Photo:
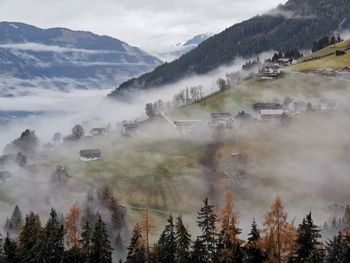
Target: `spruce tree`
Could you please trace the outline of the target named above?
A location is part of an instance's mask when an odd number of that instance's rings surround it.
[[[189,262],[190,258],[190,251],[191,237],[183,223],[182,218],[180,215],[177,219],[177,220],[175,228],[176,234],[176,262],[179,263],[185,263]]]
[[[165,227],[164,231],[162,233],[158,242],[159,250],[159,258],[160,262],[164,262],[173,263],[175,262],[176,247],[175,236],[175,228],[173,220],[173,217],[170,215],[167,221],[168,223]]]
[[[248,241],[245,247],[246,251],[246,260],[247,262],[256,263],[261,263],[265,261],[266,257],[265,257],[261,248],[261,239],[260,232],[257,226],[255,219],[254,219],[252,224],[250,233],[248,235]]]
[[[142,232],[141,227],[137,224],[136,224],[133,230],[133,231],[129,247],[128,248],[128,253],[126,263],[142,263],[146,261],[145,248],[142,236]]]
[[[112,261],[112,248],[109,241],[106,226],[102,219],[100,215],[99,214],[93,230],[91,242],[92,242],[91,258],[92,262],[97,263],[111,263]]]
[[[4,242],[4,258],[6,263],[18,263],[17,251],[17,247],[15,242],[10,238],[8,232]]]
[[[197,237],[197,238],[194,243],[191,255],[191,262],[198,263],[207,263],[207,252],[205,244],[203,242],[200,237]]]
[[[26,216],[25,221],[25,223],[21,232],[19,235],[19,249],[18,247],[19,260],[20,262],[25,263],[35,262],[40,234],[41,230],[41,225],[39,216],[34,214],[32,211],[30,214]]]
[[[216,256],[217,239],[216,226],[217,218],[214,207],[213,205],[209,204],[207,197],[203,202],[204,203],[203,207],[199,210],[197,218],[198,218],[197,223],[202,232],[202,235],[198,237],[196,243],[200,242],[204,245],[205,249],[203,252],[203,256],[207,262],[213,262]]]
[[[328,242],[327,241],[326,248],[326,262],[338,263],[342,263],[343,255],[343,237],[341,232],[339,232],[338,235],[334,236],[334,238]]]
[[[318,240],[321,236],[320,234],[320,230],[318,226],[314,225],[311,213],[311,211],[303,220],[299,227],[297,231],[298,235],[292,257],[290,258],[290,262],[295,262],[297,263],[302,262],[306,262],[315,263],[322,262],[324,255],[324,251],[321,244]]]
[[[18,206],[19,205],[16,205],[13,212],[10,220],[13,228],[14,232],[17,233],[19,232],[20,228],[23,224],[23,219],[22,214]]]
[[[64,236],[63,225],[59,223],[56,211],[52,208],[49,218],[43,231],[41,231],[39,239],[38,251],[37,258],[37,262],[41,263],[42,262],[59,263],[63,260],[64,246],[64,239],[63,241]]]
[[[91,247],[92,229],[89,221],[88,219],[84,225],[83,224],[81,235],[81,249],[84,256],[85,260],[86,263],[91,263]]]

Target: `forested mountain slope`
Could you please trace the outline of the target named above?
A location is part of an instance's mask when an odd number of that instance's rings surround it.
[[[246,21],[241,22],[210,38],[202,43],[196,48],[171,63],[166,63],[158,67],[151,72],[143,75],[138,78],[133,78],[121,84],[111,95],[117,97],[131,91],[151,88],[175,82],[191,74],[204,74],[216,68],[221,65],[229,64],[236,56],[249,57],[271,49],[278,50],[285,50],[294,47],[301,49],[311,49],[313,41],[325,35],[329,35],[335,32],[340,32],[350,27],[350,1],[346,0],[290,0],[285,5],[281,5],[277,8],[266,14],[254,17]]]

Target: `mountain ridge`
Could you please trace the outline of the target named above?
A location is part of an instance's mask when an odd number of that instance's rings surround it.
[[[343,29],[350,28],[350,2],[346,0],[303,0],[289,0],[285,5],[281,5],[275,9],[273,14],[270,13],[259,15],[234,25],[215,35],[203,42],[188,53],[170,63],[166,63],[158,67],[151,72],[146,73],[139,77],[131,79],[123,83],[109,95],[112,97],[123,97],[130,92],[157,87],[167,84],[173,83],[187,76],[198,74],[204,74],[220,66],[229,64],[238,56],[248,58],[259,54],[262,52],[273,49],[278,50],[285,50],[296,47],[303,49],[310,49],[313,41],[325,35],[328,35],[338,30]]]

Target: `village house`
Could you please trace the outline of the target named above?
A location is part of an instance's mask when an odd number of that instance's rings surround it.
[[[91,135],[96,136],[103,136],[107,135],[108,132],[106,128],[93,128],[90,132]]]
[[[263,110],[259,110],[259,119],[263,120],[274,119],[283,118],[285,114],[285,113],[283,109],[261,109]]]
[[[197,128],[203,125],[203,121],[201,120],[177,120],[173,122],[175,123],[174,124],[178,130],[179,130],[181,134],[186,134],[184,133],[192,131]]]
[[[279,103],[257,103],[253,104],[253,109],[254,111],[259,112],[261,110],[282,110],[283,108],[283,106]]]
[[[136,123],[124,123],[122,127],[122,135],[125,136],[133,136],[137,133],[138,129],[138,124]]]
[[[233,119],[230,113],[218,112],[214,113],[211,113],[211,126],[221,128],[231,128],[233,125]]]
[[[80,154],[80,160],[83,161],[90,161],[97,160],[102,158],[102,154],[100,149],[84,149],[79,152]]]
[[[278,77],[282,74],[280,69],[278,67],[274,66],[266,66],[262,68],[259,73],[259,78],[265,80],[273,79]]]

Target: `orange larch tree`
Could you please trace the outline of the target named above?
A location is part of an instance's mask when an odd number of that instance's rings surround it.
[[[65,234],[66,236],[65,241],[68,247],[79,247],[80,243],[80,229],[79,225],[80,221],[81,210],[78,203],[75,203],[75,204],[71,206],[65,217],[64,224]]]

